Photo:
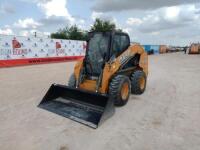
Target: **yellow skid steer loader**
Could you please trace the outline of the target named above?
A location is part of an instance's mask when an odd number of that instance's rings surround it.
[[[128,34],[115,31],[111,31],[107,32],[90,32],[88,36],[85,58],[78,62],[75,66],[74,71],[69,80],[68,86],[65,85],[53,84],[48,91],[41,102],[38,106],[42,108],[60,115],[73,120],[89,126],[96,129],[102,122],[110,117],[114,114],[114,106],[122,106],[126,104],[129,98],[130,93],[140,95],[145,91],[148,72],[148,56],[144,49],[138,44],[130,44],[130,39]]]

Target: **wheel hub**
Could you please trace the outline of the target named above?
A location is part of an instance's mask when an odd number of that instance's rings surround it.
[[[128,83],[124,83],[121,90],[121,95],[123,100],[126,100],[129,94],[129,84]]]

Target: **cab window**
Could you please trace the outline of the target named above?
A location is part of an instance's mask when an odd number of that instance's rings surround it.
[[[122,35],[118,34],[114,36],[113,42],[113,46],[112,55],[115,55],[117,57],[119,55],[129,47],[129,39],[127,35]]]

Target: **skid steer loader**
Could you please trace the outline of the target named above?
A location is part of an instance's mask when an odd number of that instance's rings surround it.
[[[108,32],[90,32],[88,36],[87,47],[85,57],[75,65],[74,71],[69,80],[68,86],[65,85],[53,84],[48,91],[39,105],[39,107],[60,115],[73,120],[89,126],[96,129],[102,122],[112,116],[115,110],[114,106],[122,106],[126,104],[129,98],[130,93],[140,95],[145,91],[148,72],[148,56],[144,49],[138,44],[131,45],[129,36],[125,33],[114,31],[110,31]]]

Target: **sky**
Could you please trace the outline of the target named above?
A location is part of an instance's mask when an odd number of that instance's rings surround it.
[[[109,20],[115,23],[117,27],[128,33],[131,37],[131,41],[146,44],[163,44],[181,46],[187,45],[193,42],[200,42],[200,0],[0,0],[0,34],[28,36],[36,32],[40,35],[48,35],[53,32],[68,25],[73,25],[75,24],[80,28],[84,30],[89,30],[96,17],[105,20]]]

